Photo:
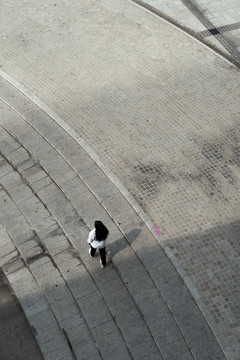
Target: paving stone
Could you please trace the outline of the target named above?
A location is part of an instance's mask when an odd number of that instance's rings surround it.
[[[21,213],[19,210],[12,201],[5,191],[4,196],[0,197],[0,211],[2,222],[7,225],[13,224],[13,220],[17,217],[21,215]],[[8,216],[8,211],[11,211],[12,218]]]
[[[130,208],[128,210],[121,212],[120,213],[115,215],[114,218],[115,222],[120,226],[125,222],[130,220],[134,221],[135,217],[136,219],[136,214],[134,210]]]
[[[45,227],[45,228],[39,231],[38,230],[38,235],[41,239],[42,240],[47,239],[49,237],[59,235],[64,233],[57,223],[56,221],[55,223],[50,225],[49,227]]]
[[[105,186],[106,176],[99,168],[92,168],[87,171],[88,172],[82,172],[81,170],[81,175],[83,179],[88,185],[91,189],[94,194],[101,203],[104,199],[109,197],[109,195],[114,195],[117,191],[116,187],[110,182],[109,182],[107,187]]]
[[[84,266],[83,266],[78,254],[78,253],[71,248],[68,248],[67,251],[60,253],[60,256],[62,256],[62,260],[58,257],[59,253],[54,257],[54,261],[57,263],[58,267],[63,275],[64,273],[64,275],[66,279],[69,274],[69,278],[78,277],[81,272],[80,267],[85,271],[86,271]],[[69,258],[67,253],[69,250]]]
[[[48,237],[44,242],[44,244],[48,250],[51,255],[53,256],[69,248],[70,244],[66,237],[63,235],[58,235],[54,237]]]
[[[140,250],[143,255],[146,249],[149,253],[154,246],[156,252],[157,254],[159,250],[157,245],[158,245],[153,237],[150,233],[146,228],[144,229],[141,228],[137,229],[133,229],[125,235],[128,241],[132,246],[136,252],[138,254]]]
[[[23,260],[24,259],[18,258],[14,260],[9,262],[5,265],[2,267],[3,271],[7,274],[9,274],[25,266],[25,264]]]
[[[78,315],[80,314],[76,314],[66,319],[61,321],[61,323],[62,327],[66,330],[68,330],[72,328],[75,328],[75,326],[80,325],[84,323],[84,319],[80,316]]]
[[[11,190],[11,196],[15,202],[20,203],[18,202],[24,201],[28,199],[33,197],[34,195],[32,191],[26,184],[22,183],[12,189]]]
[[[155,353],[153,352],[151,353],[150,353],[146,356],[144,355],[137,358],[139,360],[145,360],[149,359],[154,360],[163,359],[161,355],[159,353]],[[186,360],[190,359],[186,357]]]
[[[65,351],[64,346],[63,346],[61,341],[57,342],[55,341],[57,340],[51,340],[43,344],[44,348],[43,349],[43,355],[46,355],[56,350],[62,349],[63,353]]]
[[[187,337],[188,335],[189,342],[193,348],[199,344],[201,342],[203,342],[203,339],[208,339],[210,340],[212,335],[210,329],[205,326],[201,317],[197,318],[196,316],[196,326],[194,326],[195,330],[194,332],[192,331],[193,327],[193,324],[189,324],[192,322],[186,314],[185,318],[185,322],[183,319],[183,322],[179,323],[181,327],[181,331],[186,334]],[[213,343],[213,348],[215,345],[213,341]]]
[[[20,360],[29,360],[32,358],[40,360],[44,360],[42,355],[31,328],[22,312],[21,307],[19,303],[14,295],[6,277],[1,270],[1,328],[0,332],[1,342],[1,358],[6,359],[10,358],[14,359],[18,358]]]
[[[15,247],[12,243],[12,242],[9,243],[1,247],[1,253],[0,257],[2,258],[11,253],[14,251],[15,251]]]
[[[7,264],[11,261],[17,258],[18,258],[19,254],[18,251],[14,251],[10,253],[1,258],[0,259],[0,266],[2,267]]]
[[[125,212],[129,206],[129,205],[122,195],[118,192],[112,195],[109,194],[102,202],[102,205],[112,214],[110,215],[114,217],[114,219],[120,214],[123,212]]]
[[[121,359],[126,358],[124,359],[129,359],[131,358],[126,347],[126,346],[123,341],[119,336],[118,331],[114,332],[115,331],[112,331],[105,336],[105,340],[103,345],[102,342],[102,335],[99,335],[97,339],[99,344],[100,347],[101,345],[101,354],[104,359]]]
[[[35,164],[35,165],[23,171],[22,174],[25,178],[27,178],[30,183],[32,184],[41,180],[48,176],[47,174],[42,168],[39,164]]]
[[[80,196],[82,196],[80,194],[84,193],[89,191],[88,187],[85,184],[81,179],[76,173],[75,173],[71,175],[70,179],[68,179],[65,181],[61,183],[61,187],[66,195],[70,200],[74,199],[77,195]]]
[[[22,154],[11,159],[10,161],[13,166],[19,168],[17,169],[22,169],[23,165],[24,167],[25,162],[29,160],[30,158],[30,154],[28,152],[24,151],[23,152]]]
[[[81,276],[77,279],[73,279],[73,281],[69,281],[68,284],[70,289],[78,303],[81,309],[86,303],[86,297],[90,298],[90,297],[96,293],[97,288],[95,284],[87,272],[86,272],[82,275],[81,273]]]
[[[22,183],[22,180],[19,174],[15,172],[11,172],[6,175],[2,177],[1,178],[1,184],[5,189],[9,191],[10,189],[15,187]]]
[[[7,245],[11,242],[11,240],[9,236],[6,231],[1,224],[0,222],[0,247]]]
[[[128,263],[129,255],[134,259],[134,252],[129,250],[129,244],[125,241],[123,253],[116,258],[122,272],[125,266],[128,273],[128,284],[135,294],[138,303],[142,309],[147,298],[143,295],[151,289],[147,285],[147,279],[144,280],[142,274],[137,274],[133,271],[136,266],[136,259]],[[53,202],[55,195],[51,198],[49,203],[55,215],[59,216],[59,221],[63,224],[65,231],[68,230],[70,234],[74,228],[73,224],[76,222],[76,233],[79,226],[79,216],[61,192],[57,192],[61,195],[61,203],[56,204]],[[36,267],[37,271],[32,268],[35,275],[42,287],[45,288],[44,293],[45,295],[54,293],[53,289],[56,285],[62,287],[64,283],[59,274],[53,266],[48,262],[42,265]],[[89,305],[86,295],[96,293],[96,287],[91,288],[89,278],[87,282],[87,294],[84,290],[84,286],[83,279],[78,279],[78,269],[70,272],[69,277],[69,285],[73,294],[79,296],[75,286],[80,287],[81,293],[78,299],[78,303],[83,312],[85,318],[89,316],[89,313],[94,305],[94,302]],[[51,304],[54,309],[56,317],[61,321],[78,313],[78,308],[74,305],[67,306],[67,298],[63,298],[62,302],[52,302]],[[151,337],[147,340],[146,332],[144,339],[144,344],[136,345],[136,336],[133,341],[131,350],[135,357],[143,356],[143,345],[145,351],[148,347],[153,349],[153,341]],[[93,329],[101,325],[106,318],[107,312],[110,316],[109,320],[113,319],[107,307],[106,313],[100,314],[100,318],[95,316],[94,318],[90,317],[87,319]],[[120,312],[116,310],[116,320],[128,335],[130,327],[132,330],[133,325],[128,323],[128,316],[125,320],[119,316]],[[134,325],[136,330],[136,334],[139,339],[139,334],[137,330],[141,328],[141,335],[145,326],[138,314],[136,311]],[[44,303],[39,302],[31,311],[38,312],[43,310]],[[186,351],[184,347],[180,347],[176,333],[175,335],[176,343],[182,352]],[[128,239],[131,244],[135,235],[129,232]],[[165,348],[168,353],[168,344],[166,340],[160,345]],[[103,300],[101,296],[97,295],[98,302],[103,304]],[[118,289],[120,283],[116,282],[116,289],[113,285],[112,291]],[[59,210],[59,206],[64,206],[67,204],[66,208]],[[144,282],[144,287],[140,286],[140,280]],[[100,282],[96,274],[95,281]],[[61,304],[61,308],[56,308],[57,304]],[[83,276],[86,277],[86,270],[84,270]],[[87,247],[86,241],[82,249]],[[67,275],[68,270],[64,270],[67,278]],[[85,260],[85,263],[89,264],[89,260]],[[71,280],[70,276],[75,275]],[[53,231],[58,231],[55,227]],[[173,348],[174,355],[176,350]],[[158,334],[156,332],[156,341]],[[128,309],[134,310],[130,307]],[[128,340],[130,344],[132,342]]]
[[[43,178],[37,181],[38,182],[33,184],[34,188],[34,189],[37,193],[38,191],[53,183],[52,179],[48,176],[47,177],[43,177]]]
[[[23,242],[30,238],[33,234],[35,237],[35,234],[31,231],[30,231],[28,222],[26,220],[22,215],[18,216],[19,214],[17,210],[16,214],[16,218],[12,217],[8,218],[6,217],[2,217],[2,221],[6,228],[10,236],[14,243],[17,243],[18,239],[21,239],[18,241]]]
[[[81,309],[86,306],[94,305],[96,302],[102,300],[103,298],[98,289],[96,289],[91,292],[92,293],[87,293],[87,295],[85,291],[85,295],[83,294],[78,294],[76,297],[74,294],[74,296],[76,299],[76,301],[80,308]]]
[[[70,265],[68,261],[64,263],[59,265],[61,272],[64,276],[65,279],[72,284],[76,281],[77,282],[78,282],[79,277],[88,275],[87,274],[87,271],[86,266],[81,263],[81,262],[77,264],[73,261],[76,259],[72,259],[71,262],[72,262]]]
[[[86,155],[84,151],[80,151],[80,153],[78,149],[77,153],[77,157],[76,155],[71,157],[71,164],[74,169],[79,176],[81,177],[83,173],[87,173],[91,170],[96,169],[98,168],[96,164],[93,160],[94,159],[88,159],[88,157],[86,157]]]
[[[154,337],[155,340],[158,346],[161,351],[162,356],[167,359],[178,358],[179,354],[189,354],[189,350],[188,346],[183,338],[180,338],[178,333],[173,331],[172,333],[167,333],[166,337],[162,336],[163,334],[156,336],[155,337],[156,333],[153,333]]]
[[[39,199],[35,197],[32,197],[20,203],[20,205],[19,205],[22,211],[30,221],[31,223],[32,221],[34,225],[38,218],[39,220],[48,218],[50,214],[49,213],[45,207],[39,200]]]
[[[78,249],[80,254],[85,254],[86,252],[86,243],[90,229],[87,225],[83,225],[85,226],[78,227],[77,232],[70,237],[71,242],[74,246],[77,250]]]
[[[41,266],[49,262],[51,262],[51,260],[48,254],[42,254],[44,255],[39,258],[34,259],[36,260],[30,262],[28,265],[31,270],[33,270],[33,269]]]
[[[184,359],[188,360],[192,360],[193,358],[193,357],[189,352],[189,351],[186,353],[179,353],[177,354],[177,358],[180,360],[186,360]]]
[[[47,355],[49,348],[47,343],[50,342],[53,349],[58,349],[60,348],[66,359],[71,359],[71,355],[70,351],[67,346],[64,346],[65,342],[65,339],[62,334],[50,310],[48,309],[30,317],[29,316],[30,324],[34,327],[35,331],[36,337],[39,342],[42,351],[44,355]],[[59,348],[59,343],[61,345]],[[54,333],[54,337],[52,337],[53,335]]]
[[[125,290],[125,285],[124,283],[112,264],[110,264],[104,273],[104,278],[102,273],[101,272],[97,272],[92,275],[94,280],[98,285],[100,289],[105,292],[109,295],[112,293],[120,293]],[[108,285],[111,284],[111,286]]]
[[[23,298],[27,293],[27,289],[29,290],[30,287],[34,288],[37,287],[35,282],[31,274],[27,268],[25,267],[24,267],[13,273],[8,275],[8,278],[10,282],[12,287],[14,288],[14,290],[22,295]],[[22,285],[24,282],[25,282],[24,287]],[[24,280],[28,280],[29,281],[26,281]]]
[[[3,40],[1,59],[4,69],[30,89],[69,124],[83,141],[92,146],[102,160],[118,177],[154,222],[166,230],[160,242],[170,248],[188,276],[200,293],[201,301],[216,315],[216,306],[222,318],[214,327],[229,331],[236,319],[232,320],[222,311],[225,300],[220,304],[216,284],[222,288],[236,283],[229,268],[236,262],[237,237],[226,224],[234,222],[237,227],[238,207],[237,170],[231,171],[227,160],[232,161],[237,169],[238,163],[236,128],[239,105],[238,96],[238,73],[234,67],[222,58],[164,21],[132,3],[102,1],[96,4],[76,2],[72,7],[66,5],[42,8],[35,4],[31,11],[25,7],[14,7],[12,2],[8,0],[2,14]],[[55,130],[54,122],[35,105],[28,107],[28,100],[23,94],[13,95],[9,81],[7,91],[2,91],[5,104],[1,110],[3,115],[3,125],[9,128],[45,165],[65,191],[70,175],[61,176],[69,167],[59,154],[55,158],[56,150],[48,143],[42,152],[46,139],[54,144],[68,161],[75,152],[72,163],[80,175],[85,176],[101,200],[109,192],[97,182],[94,176],[97,165],[76,153],[78,146],[66,146],[68,141]],[[145,232],[140,233],[134,217],[121,227],[153,278],[166,299],[169,293],[169,303],[186,327],[192,330],[190,319],[182,319],[179,311],[187,302],[189,314],[191,301],[182,296],[184,291],[181,280],[179,287],[174,272],[167,274],[168,266],[157,267],[163,258],[161,250],[158,259],[150,252],[157,251],[153,246],[145,256],[143,249]],[[183,4],[176,0],[171,3],[151,1],[151,5],[158,6],[168,14],[182,14],[195,15],[194,20],[199,32],[212,23],[211,17],[207,11],[209,3],[195,5],[187,1]],[[127,250],[127,243],[119,237],[115,243],[109,238],[109,245],[114,253],[113,261],[118,271],[131,270],[131,258],[135,253]],[[89,267],[90,259],[85,260],[87,227],[67,220],[63,223],[73,244],[78,248],[85,263]],[[82,216],[89,227],[101,210],[94,202],[88,203],[86,194],[82,197],[87,205],[80,204],[81,192],[79,187],[76,198],[72,189],[67,193]],[[75,13],[84,20],[85,28],[72,21],[73,28],[62,26],[60,36],[55,19],[75,18]],[[16,37],[11,37],[14,25],[20,23],[25,27],[24,46],[15,47]],[[15,140],[2,129],[3,147],[6,155],[18,148]],[[6,219],[4,214],[3,221],[11,235],[23,237],[18,225],[12,230],[13,219]],[[114,221],[126,223],[128,219],[128,210],[117,215],[117,208],[112,207]],[[94,47],[86,46],[85,53],[77,51],[78,31],[82,36],[82,45],[94,39]],[[229,357],[234,339],[234,335],[227,335],[229,346],[223,346]],[[144,299],[139,283],[141,277],[136,275],[135,291],[140,293],[139,301]],[[48,41],[44,41],[47,17],[52,30],[48,35]],[[115,43],[108,52],[105,47],[113,38]],[[217,4],[211,4],[212,13],[218,14]],[[58,54],[58,65],[52,63],[52,56]],[[56,206],[65,206],[54,199],[49,197],[49,202],[56,202]],[[91,69],[91,77],[84,73],[82,69]],[[91,7],[91,17],[86,16],[87,6]],[[227,298],[227,291],[222,289],[222,299]],[[112,218],[107,216],[104,221],[111,224]],[[34,130],[37,124],[43,137]],[[9,56],[14,48],[18,56]],[[25,126],[25,117],[33,126]],[[38,28],[31,25],[37,18]],[[97,267],[94,262],[91,271],[96,271]],[[64,47],[59,48],[59,36]],[[40,55],[38,49],[40,44],[43,51]],[[9,23],[9,5],[12,10]],[[23,116],[21,120],[14,109]],[[131,285],[136,274],[132,273]],[[46,82],[46,77],[51,78],[51,82]],[[235,273],[240,268],[234,265]],[[36,62],[41,56],[44,61]],[[176,299],[179,303],[174,302],[174,289]],[[26,45],[29,55],[26,59]],[[88,204],[93,210],[87,211]],[[235,149],[233,156],[231,143]],[[191,153],[191,145],[196,151]],[[107,16],[108,26],[104,23]],[[8,114],[8,102],[11,107]],[[195,166],[186,166],[190,162]],[[197,326],[195,334],[199,335]],[[232,304],[235,298],[231,295]]]
[[[91,338],[91,334],[90,336],[89,331],[85,324],[81,324],[66,331],[70,340],[75,353],[76,357],[80,359],[89,358],[95,356],[97,360],[99,354],[98,350],[96,347],[93,340]]]
[[[99,202],[94,195],[90,192],[86,192],[79,194],[79,196],[74,196],[76,197],[72,200],[74,205],[79,212],[86,218],[92,216],[93,216],[93,219],[98,219],[100,215],[102,217],[105,213],[101,207]],[[90,213],[90,209],[89,204],[91,204],[91,212],[93,212],[93,214],[88,214]],[[109,221],[105,218],[105,222]],[[97,212],[99,213],[98,218],[97,216]],[[92,225],[93,220],[90,224]],[[107,214],[104,216],[107,217]]]
[[[35,163],[34,159],[30,158],[31,159],[28,159],[18,164],[17,163],[17,168],[20,173],[22,174],[25,170],[30,168],[34,166],[36,162]]]
[[[26,262],[29,264],[29,262],[33,261],[35,258],[43,254],[45,250],[44,250],[42,246],[37,246],[27,251],[23,254],[23,256]]]
[[[128,311],[132,310],[135,306],[135,304],[126,289],[125,290],[121,290],[121,293],[118,293],[117,296],[112,292],[107,295],[106,300],[113,316],[116,316],[117,314],[121,314],[123,313],[128,314]]]
[[[12,171],[12,169],[10,165],[4,160],[3,159],[0,163],[0,177],[2,177],[6,175]]]
[[[15,226],[8,228],[8,231],[11,236],[11,237],[16,245],[19,245],[24,243],[30,239],[34,238],[36,235],[36,233],[30,228],[30,224],[26,221],[26,217],[25,219],[22,215],[17,219]]]
[[[35,316],[45,310],[48,309],[48,305],[46,301],[42,295],[40,290],[36,283],[28,273],[22,274],[24,269],[26,272],[26,268],[21,268],[9,275],[8,276],[11,284],[16,294],[19,298],[24,311],[28,318]],[[20,271],[20,276],[23,275],[23,277],[18,279],[16,283],[16,275],[19,275]]]
[[[74,300],[68,288],[65,285],[65,287],[61,289],[61,294],[64,294],[64,297],[61,296],[60,298],[58,297],[56,291],[54,291],[54,295],[55,293],[54,297],[51,290],[49,293],[49,297],[48,295],[47,288],[45,291],[45,295],[49,301],[49,302],[54,313],[61,313],[61,311],[67,313],[72,306],[76,312],[77,313],[79,312],[76,307],[76,305],[74,308]]]
[[[68,305],[67,303],[66,306],[64,301],[63,307],[59,310],[55,309],[56,302],[55,304],[54,302],[51,306],[58,321],[61,324],[62,321],[71,317],[77,314],[79,314],[79,310],[77,306],[74,303],[69,306]]]
[[[122,324],[120,324],[120,328],[124,331],[126,341],[128,345],[129,349],[131,353],[134,358],[137,358],[141,356],[149,354],[156,349],[156,346],[153,340],[146,330],[145,326],[146,325],[142,323],[143,322],[135,320],[131,325],[132,331],[130,329],[126,329]]]
[[[72,268],[73,267],[74,268],[81,264],[81,261],[79,257],[79,254],[74,247],[69,247],[62,252],[54,255],[54,260],[58,265],[58,266],[62,271],[66,271]]]
[[[39,241],[36,237],[35,239],[32,239],[18,246],[18,250],[22,253],[24,253],[38,246],[39,245]]]
[[[194,357],[200,360],[200,359],[209,357],[210,359],[212,356],[213,360],[215,358],[224,359],[224,355],[219,352],[219,348],[217,346],[217,349],[211,341],[209,343],[207,342],[201,342],[201,339],[198,343],[198,346],[195,347],[191,349]]]
[[[59,220],[63,227],[70,241],[73,243],[79,240],[81,234],[85,234],[86,230],[85,222],[81,219],[83,218],[78,218],[72,221],[65,223],[64,224],[65,220],[64,218],[63,223],[61,221],[59,217]]]
[[[55,360],[56,358],[60,360],[66,360],[64,359],[69,360],[67,359],[72,360],[72,355],[69,353],[66,354],[66,351],[61,348],[57,349],[53,351],[52,352],[45,355],[45,359],[48,360]]]
[[[51,228],[52,226],[56,226],[56,221],[53,217],[49,216],[48,215],[46,219],[44,216],[44,215],[43,215],[41,220],[37,218],[36,221],[32,222],[32,225],[37,234],[41,234],[47,229]],[[45,212],[43,213],[45,214]]]
[[[72,227],[73,228],[74,223],[75,221],[80,224],[81,222],[83,226],[84,224],[82,218],[76,210],[72,205],[66,198],[62,197],[62,200],[61,207],[58,207],[58,208],[54,205],[52,205],[52,208],[56,217],[58,218],[61,223],[61,224],[64,229],[64,226],[70,223],[72,223],[73,224]]]
[[[37,191],[37,193],[41,200],[44,201],[49,209],[55,209],[59,206],[61,210],[61,207],[67,203],[67,200],[64,195],[55,183],[51,183],[51,184]]]
[[[90,327],[93,328],[94,328],[108,321],[112,320],[111,314],[110,313],[104,301],[102,299],[95,302],[95,308],[98,308],[102,310],[97,312],[98,313],[92,311],[94,305],[84,307],[83,309],[82,307],[82,312]]]
[[[41,297],[39,301],[39,295],[37,296],[31,296],[25,299],[22,302],[24,309],[24,311],[28,318],[32,317],[42,312],[47,310],[49,307],[45,299]]]
[[[3,126],[0,126],[0,139],[2,140],[6,138],[10,138],[11,136],[10,137],[8,133]]]
[[[35,161],[34,165],[22,171],[22,175],[26,178],[31,178],[31,177],[36,175],[37,174],[42,170],[41,166],[37,163]]]
[[[13,160],[13,159],[28,155],[27,151],[20,145],[22,144],[17,144],[20,146],[15,150],[10,152],[7,156],[9,161],[12,162]],[[28,157],[29,159],[29,156]]]
[[[8,154],[12,152],[13,152],[21,147],[21,146],[15,139],[8,135],[7,134],[6,138],[1,140],[1,150],[3,153],[4,154]]]
[[[65,283],[63,286],[52,288],[54,289],[46,289],[47,298],[50,305],[53,301],[54,302],[61,300],[65,298],[68,298],[69,294],[69,289]]]
[[[64,280],[62,278],[59,272],[54,266],[51,262],[47,262],[42,265],[37,267],[37,268],[32,269],[32,271],[37,280],[41,285],[44,288],[52,288],[59,285],[64,284]]]

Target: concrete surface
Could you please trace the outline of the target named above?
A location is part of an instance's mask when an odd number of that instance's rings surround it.
[[[17,300],[12,293],[8,282],[2,270],[0,270],[0,321],[1,325],[0,336],[0,359],[31,360],[31,359],[42,360],[43,358],[37,342],[25,317],[22,309]]]
[[[0,193],[1,243],[1,265],[18,299],[33,330],[45,359],[175,359],[225,359],[223,352],[192,296],[151,232],[115,186],[76,141],[50,117],[14,87],[1,79],[1,88],[4,100],[1,101],[1,114],[0,143],[1,153],[0,172],[1,186]],[[87,240],[88,233],[97,217],[101,219],[109,229],[111,234],[108,240],[108,264],[103,271],[100,266],[99,257],[93,259],[89,256]]]
[[[204,0],[175,0],[171,1],[165,0],[131,0],[134,2],[146,8],[150,8],[150,11],[155,12],[160,16],[166,17],[170,21],[178,25],[196,36],[216,49],[220,49],[222,52],[227,54],[238,63],[240,63],[240,23],[239,18],[240,6],[238,0],[231,0],[223,3],[221,0],[212,1]]]
[[[6,268],[9,261],[23,259],[20,269],[9,273],[8,278],[20,300],[31,324],[37,329],[37,338],[46,358],[56,357],[56,351],[64,358],[111,358],[118,348],[119,358],[219,359],[239,359],[239,165],[239,68],[198,41],[154,14],[129,1],[104,2],[49,2],[43,5],[32,2],[17,4],[8,0],[2,8],[1,79],[2,168],[2,200],[1,221],[7,230],[2,263]],[[118,292],[126,294],[127,300],[119,303],[117,294],[104,286],[98,263],[93,265],[86,256],[86,235],[101,212],[101,218],[110,228],[109,255],[114,265],[109,266],[108,286],[112,278]],[[102,345],[97,329],[104,321],[92,315],[91,300],[99,303],[112,330],[107,330],[114,337],[110,345]],[[38,316],[41,311],[49,320],[50,334],[46,334]],[[82,355],[81,336],[89,331],[87,351]],[[24,289],[18,279],[29,278],[29,288]],[[116,314],[123,311],[134,315],[117,319]],[[69,275],[72,258],[76,259],[76,269]],[[52,290],[56,286],[62,289],[55,297]],[[34,288],[33,297],[25,297]],[[180,275],[171,267],[168,257]],[[61,271],[62,262],[68,266]],[[136,328],[131,337],[133,323]]]

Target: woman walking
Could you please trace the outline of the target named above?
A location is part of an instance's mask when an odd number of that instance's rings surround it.
[[[94,257],[96,250],[99,249],[101,257],[100,262],[102,268],[104,268],[106,264],[106,254],[105,250],[106,246],[106,239],[109,233],[108,229],[105,226],[101,221],[95,221],[94,226],[96,227],[91,231],[90,232],[88,238],[88,242],[90,246],[89,253],[92,257]]]

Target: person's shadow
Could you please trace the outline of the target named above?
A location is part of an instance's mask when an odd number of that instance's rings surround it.
[[[141,232],[141,230],[136,228],[132,230],[123,237],[120,238],[109,244],[107,244],[107,252],[111,258],[116,255],[116,254],[130,245],[134,242]]]

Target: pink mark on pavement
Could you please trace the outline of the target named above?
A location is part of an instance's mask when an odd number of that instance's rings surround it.
[[[153,228],[157,236],[158,235],[159,236],[164,234],[164,231],[161,226],[155,225],[154,224]]]

